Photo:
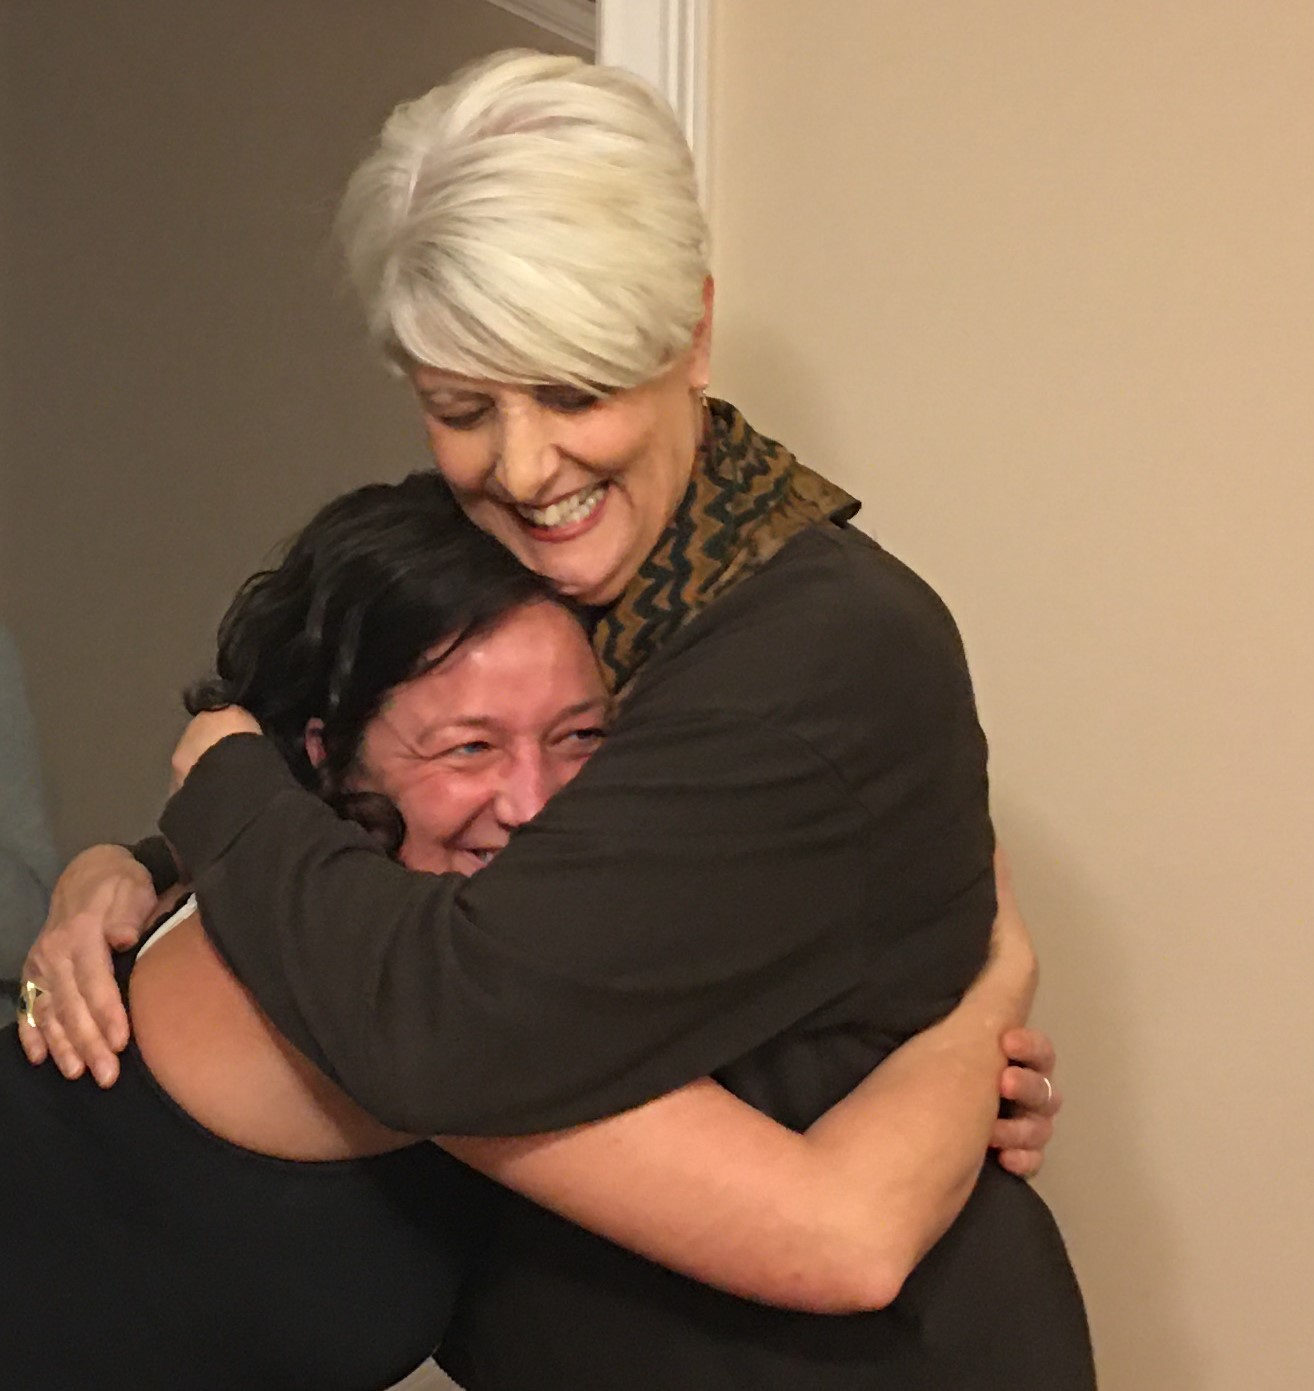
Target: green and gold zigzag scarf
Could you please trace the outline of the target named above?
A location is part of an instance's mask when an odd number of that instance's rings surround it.
[[[730,403],[709,399],[706,428],[689,486],[670,524],[634,578],[597,624],[592,642],[612,691],[621,695],[646,661],[670,636],[723,593],[762,568],[792,536],[807,527],[852,518],[861,503],[796,460],[783,446],[755,432]]]

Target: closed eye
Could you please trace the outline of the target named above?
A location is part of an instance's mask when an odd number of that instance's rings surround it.
[[[486,403],[463,411],[444,411],[433,405],[428,406],[430,415],[445,427],[457,430],[469,430],[478,426],[484,419],[490,409]]]
[[[573,414],[585,412],[600,404],[605,398],[603,394],[565,385],[546,385],[535,388],[534,395],[539,404],[555,412],[566,414]]]

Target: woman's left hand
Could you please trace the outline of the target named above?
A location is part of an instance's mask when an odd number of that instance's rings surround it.
[[[1001,1073],[1000,1097],[1011,1104],[1011,1114],[996,1121],[990,1143],[1001,1166],[1010,1172],[1024,1178],[1034,1177],[1042,1167],[1045,1149],[1053,1135],[1055,1118],[1063,1103],[1062,1095],[1052,1081],[1056,1058],[1053,1042],[1045,1032],[1021,1027],[1007,1032],[1000,1042],[1011,1064]]]
[[[212,711],[204,711],[193,717],[185,729],[171,759],[172,780],[171,791],[177,791],[201,756],[222,739],[236,733],[263,733],[259,722],[247,711],[237,705]]]

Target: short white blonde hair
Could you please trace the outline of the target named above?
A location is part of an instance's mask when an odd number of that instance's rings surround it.
[[[509,382],[558,382],[609,389],[632,387],[656,375],[690,345],[703,311],[703,286],[708,270],[707,231],[688,145],[668,104],[642,80],[620,69],[594,66],[575,58],[509,50],[465,68],[445,84],[396,109],[384,126],[377,150],[354,172],[344,197],[339,224],[350,272],[363,302],[371,335],[392,361],[404,369],[418,363],[469,376]]]

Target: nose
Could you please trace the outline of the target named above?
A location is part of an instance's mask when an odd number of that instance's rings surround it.
[[[516,400],[503,412],[495,474],[511,502],[522,504],[536,505],[551,498],[553,480],[559,468],[559,457],[552,435],[551,414],[532,400]]]
[[[494,798],[493,811],[498,822],[507,829],[513,829],[532,819],[542,808],[559,784],[554,781],[548,762],[541,749],[534,749],[516,757],[508,767]]]

